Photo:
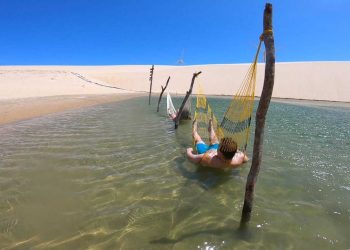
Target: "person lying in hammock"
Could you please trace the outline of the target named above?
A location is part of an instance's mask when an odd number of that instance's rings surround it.
[[[237,149],[237,143],[231,138],[226,137],[222,138],[220,144],[213,127],[212,120],[209,121],[209,125],[208,129],[210,136],[210,145],[208,146],[201,138],[197,132],[197,123],[196,119],[193,123],[193,128],[192,135],[195,142],[196,147],[198,154],[194,154],[193,148],[187,148],[187,157],[191,162],[199,164],[203,166],[217,168],[236,168],[248,161],[248,157],[242,152]]]
[[[185,120],[189,120],[191,119],[190,112],[186,109],[184,109],[181,114],[181,119]],[[176,110],[176,112],[171,112],[170,108],[169,110],[168,108],[168,114],[169,118],[170,118],[174,121],[175,121],[177,116],[179,112],[179,110]]]
[[[174,122],[177,116],[178,110],[175,112],[171,112],[170,108],[169,110],[168,108],[168,114],[169,118],[171,118]]]

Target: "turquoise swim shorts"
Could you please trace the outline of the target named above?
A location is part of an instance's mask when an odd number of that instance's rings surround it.
[[[202,154],[208,151],[209,150],[213,149],[216,150],[219,148],[219,144],[217,143],[210,145],[209,146],[203,142],[198,142],[196,145],[196,149],[198,154]]]

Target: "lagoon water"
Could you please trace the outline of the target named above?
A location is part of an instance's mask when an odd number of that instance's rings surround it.
[[[155,112],[156,97],[152,100],[153,105],[148,107],[148,98],[143,97],[122,102],[60,113],[7,125],[0,125],[0,249],[350,249],[350,211],[350,106],[321,105],[313,103],[294,104],[271,102],[266,124],[262,167],[258,178],[251,221],[247,230],[238,230],[243,202],[245,183],[251,161],[241,169],[225,171],[202,168],[190,163],[184,156],[185,148],[191,145],[191,122],[183,122],[177,132],[173,128],[173,123],[166,118],[164,107],[159,114]],[[222,115],[230,100],[210,98],[210,102],[218,117]],[[252,142],[248,147],[248,154],[252,155]],[[175,97],[175,104],[179,102]]]

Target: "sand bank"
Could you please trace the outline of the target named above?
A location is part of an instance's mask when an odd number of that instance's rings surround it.
[[[112,100],[107,95],[134,94],[147,93],[149,89],[149,75],[150,65],[137,65],[133,66],[0,66],[0,122],[12,121],[64,110],[70,108],[103,103]],[[296,63],[276,63],[275,82],[273,97],[304,100],[321,100],[337,102],[350,102],[350,62],[300,62]],[[172,93],[183,94],[188,90],[191,79],[194,72],[203,71],[196,83],[202,85],[207,95],[225,95],[232,96],[238,89],[248,69],[249,64],[227,64],[223,65],[164,66],[155,66],[152,92],[158,94],[161,90],[161,85],[164,85],[169,75],[171,79],[167,91]],[[260,96],[263,84],[264,70],[264,64],[258,64],[256,96]],[[193,92],[197,92],[196,85]],[[85,96],[82,98],[76,96]]]
[[[120,89],[103,87],[94,82],[94,78],[89,80],[81,76],[76,74],[65,67],[0,67],[0,124],[8,123],[36,117],[48,114],[76,108],[80,108],[94,105],[123,100],[140,95],[136,92],[122,90]]]
[[[55,96],[43,97],[31,98],[0,100],[0,124],[10,123],[53,113],[61,112],[66,110],[87,107],[95,105],[107,103],[120,101],[132,98],[139,95],[131,94],[120,94],[116,95],[89,95]]]

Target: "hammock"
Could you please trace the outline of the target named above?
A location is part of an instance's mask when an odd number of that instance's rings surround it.
[[[173,104],[171,97],[169,93],[167,93],[167,115],[171,117],[176,116],[177,111],[176,110]]]
[[[169,117],[173,117],[177,115],[177,111],[174,106],[170,95],[171,94],[167,93],[167,114]],[[192,119],[190,118],[191,114],[191,97],[189,97],[185,104],[183,111],[181,115],[181,119]]]
[[[204,141],[209,142],[209,136],[208,129],[209,119],[213,120],[214,129],[218,138],[229,137],[233,139],[237,143],[238,149],[245,151],[249,140],[251,120],[253,110],[254,102],[256,79],[256,75],[258,56],[262,42],[260,41],[253,63],[251,64],[247,73],[236,95],[234,95],[232,100],[226,111],[220,125],[217,119],[213,113],[211,108],[204,93],[203,88],[199,85],[197,93],[197,97],[196,108],[194,117],[197,121],[198,132]]]

